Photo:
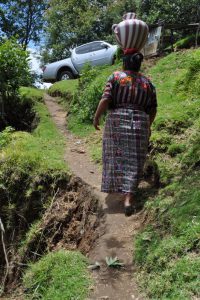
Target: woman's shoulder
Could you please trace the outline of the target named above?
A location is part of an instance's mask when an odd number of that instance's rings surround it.
[[[124,71],[120,70],[116,71],[114,71],[109,77],[110,80],[116,80],[126,77],[127,75]]]

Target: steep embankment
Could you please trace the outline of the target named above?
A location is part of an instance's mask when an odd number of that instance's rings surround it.
[[[158,196],[152,198],[150,194],[144,194],[147,200],[145,213],[146,221],[143,229],[135,241],[135,247],[134,260],[138,267],[138,276],[141,289],[146,291],[147,295],[153,299],[191,299],[198,296],[200,292],[198,286],[200,264],[199,251],[200,218],[199,201],[200,197],[199,188],[199,175],[200,137],[199,133],[200,123],[199,115],[200,93],[200,49],[173,53],[164,58],[159,60],[155,66],[146,70],[157,87],[158,99],[158,114],[153,127],[151,140],[153,149],[151,156],[158,166],[160,171],[160,190]],[[75,133],[86,137],[88,145],[94,159],[100,162],[101,152],[101,137],[93,132],[91,121],[97,104],[100,98],[106,78],[113,69],[108,67],[100,70],[85,71],[77,89],[74,93],[73,101],[68,102],[69,114],[68,126]],[[153,163],[150,171],[154,172]],[[69,82],[65,83],[69,88]]]

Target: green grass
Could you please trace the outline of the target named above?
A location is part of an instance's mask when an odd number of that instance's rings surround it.
[[[65,80],[57,82],[50,87],[48,91],[48,94],[54,97],[57,97],[57,100],[59,104],[61,104],[66,111],[69,111],[69,107],[72,100],[74,96],[74,94],[77,90],[79,80],[78,79],[75,79],[71,80]]]
[[[22,87],[21,86],[20,91],[21,96],[26,98],[30,99],[35,102],[43,102],[43,100],[44,90],[39,89],[35,88]]]
[[[186,51],[184,52],[174,53],[169,55],[165,58],[159,61],[155,67],[151,69],[151,73],[152,79],[157,88],[158,100],[158,115],[154,127],[157,129],[164,129],[174,134],[178,131],[182,131],[192,125],[194,119],[198,116],[199,112],[199,98],[193,95],[193,96],[180,90],[180,87],[183,87],[183,78],[185,78],[189,65],[192,60],[193,51]],[[187,84],[191,85],[191,81]]]
[[[58,131],[55,125],[49,115],[48,111],[46,107],[43,103],[38,102],[34,104],[34,108],[40,120],[39,124],[35,130],[32,134],[27,132],[12,132],[10,135],[10,142],[2,150],[2,154],[4,157],[4,163],[9,162],[11,164],[15,163],[15,167],[19,166],[19,168],[25,170],[26,166],[30,171],[29,161],[33,166],[34,172],[37,173],[51,172],[51,170],[55,170],[59,171],[63,170],[67,170],[66,164],[63,158],[64,154],[65,142],[64,138]]]
[[[158,115],[153,127],[152,139],[156,153],[155,157],[161,173],[161,179],[165,187],[160,190],[158,196],[146,204],[146,210],[150,221],[137,237],[134,259],[138,267],[138,282],[151,300],[172,299],[191,299],[199,296],[200,292],[198,284],[200,271],[200,261],[198,255],[198,251],[200,244],[200,217],[199,202],[200,196],[199,187],[200,183],[199,178],[200,137],[199,132],[200,120],[199,116],[200,92],[199,86],[200,50],[190,50],[182,52],[173,53],[162,59],[149,71],[157,88],[158,98]]]
[[[64,161],[65,139],[58,131],[57,127],[52,120],[46,107],[43,102],[43,92],[35,89],[25,88],[22,87],[20,91],[23,97],[33,102],[33,106],[39,122],[35,130],[31,133],[19,131],[15,132],[10,126],[4,131],[0,133],[0,157],[1,161],[0,170],[0,187],[1,199],[0,212],[6,231],[8,242],[13,233],[13,228],[15,228],[15,234],[17,241],[15,245],[17,255],[22,257],[25,262],[27,258],[25,252],[27,244],[35,237],[40,230],[41,218],[46,209],[51,202],[58,188],[69,181],[69,169]],[[86,299],[90,286],[92,282],[87,269],[87,260],[80,252],[61,251],[50,253],[42,257],[40,261],[30,264],[23,277],[23,282],[26,292],[24,296],[28,299],[60,300],[64,298],[69,300],[76,299]]]
[[[91,122],[84,123],[77,119],[77,117],[73,114],[74,115],[69,115],[67,119],[67,128],[74,134],[79,137],[86,137],[90,135],[91,134],[93,134],[95,130]]]
[[[33,134],[34,139],[32,145],[26,145],[31,151],[35,150],[39,152],[41,156],[42,167],[48,169],[67,170],[66,163],[64,160],[64,150],[66,145],[64,137],[60,134],[56,126],[50,116],[46,106],[40,103],[35,104],[35,109],[38,114],[40,118],[40,122],[38,127],[36,129]]]
[[[57,82],[50,87],[48,91],[49,94],[51,95],[56,94],[60,96],[64,96],[65,97],[69,93],[73,94],[76,90],[78,85],[78,79],[73,79],[75,80],[65,80]]]
[[[173,53],[162,59],[150,70],[151,76],[154,83],[156,85],[158,98],[158,113],[155,121],[153,125],[152,135],[151,139],[157,152],[157,161],[160,165],[162,181],[167,183],[175,175],[182,172],[181,169],[184,165],[183,161],[183,157],[186,164],[186,156],[196,162],[197,160],[197,155],[194,157],[189,153],[193,143],[191,139],[191,135],[196,140],[197,126],[200,113],[199,105],[200,105],[198,78],[199,63],[200,50],[188,50],[176,53]],[[189,139],[191,143],[187,143]],[[195,150],[198,154],[198,149]]]
[[[27,294],[26,298],[29,299],[58,300],[63,299],[68,300],[77,299],[82,300],[86,299],[91,281],[87,268],[87,261],[85,257],[78,252],[73,252],[62,250],[47,254],[41,260],[34,264],[31,264],[25,274],[23,280],[24,286],[27,290]]]
[[[198,255],[198,250],[200,246],[200,211],[199,204],[200,194],[199,187],[200,181],[198,172],[194,172],[179,182],[175,182],[159,192],[160,194],[154,201],[147,204],[147,209],[151,217],[154,221],[152,225],[148,225],[136,239],[136,245],[135,260],[140,270],[138,278],[138,281],[151,299],[192,299],[192,296],[199,295],[200,291],[198,284],[200,272],[200,261]]]
[[[58,130],[50,117],[46,107],[42,102],[43,92],[30,89],[22,88],[23,95],[24,95],[34,102],[33,106],[39,120],[38,126],[32,133],[19,131],[13,131],[10,127],[0,134],[0,192],[1,196],[0,203],[0,213],[3,219],[4,225],[7,231],[7,237],[11,233],[15,227],[17,228],[16,237],[18,233],[20,238],[24,237],[25,232],[30,225],[40,217],[61,183],[69,181],[69,169],[64,161],[65,140]],[[19,214],[21,219],[19,220]]]

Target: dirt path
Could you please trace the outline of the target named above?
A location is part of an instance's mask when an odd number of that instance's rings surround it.
[[[47,95],[45,97],[45,102],[52,117],[57,126],[64,136],[66,137],[67,143],[65,154],[65,159],[75,175],[82,178],[87,183],[93,187],[102,204],[103,209],[105,213],[105,217],[102,223],[103,232],[97,241],[89,256],[91,263],[98,261],[101,265],[101,269],[92,272],[95,281],[95,285],[88,300],[102,299],[115,300],[130,300],[134,299],[143,300],[146,298],[139,293],[134,279],[135,271],[133,261],[133,239],[140,225],[140,221],[141,213],[138,213],[128,218],[124,216],[123,209],[123,204],[119,196],[112,195],[112,196],[107,195],[100,192],[101,174],[97,167],[90,159],[86,151],[86,146],[83,141],[73,136],[66,128],[66,112],[64,112],[60,105],[57,104],[54,98]],[[122,269],[115,270],[106,267],[105,260],[105,256],[112,257],[117,256],[125,265]]]

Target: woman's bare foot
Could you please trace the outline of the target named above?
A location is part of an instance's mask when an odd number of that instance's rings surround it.
[[[134,197],[132,193],[127,193],[125,196],[124,202],[124,206],[131,206],[132,205],[134,201]]]
[[[127,193],[124,200],[124,210],[125,216],[131,216],[133,212],[133,207],[132,205],[134,200],[133,198],[133,194],[129,193]]]

